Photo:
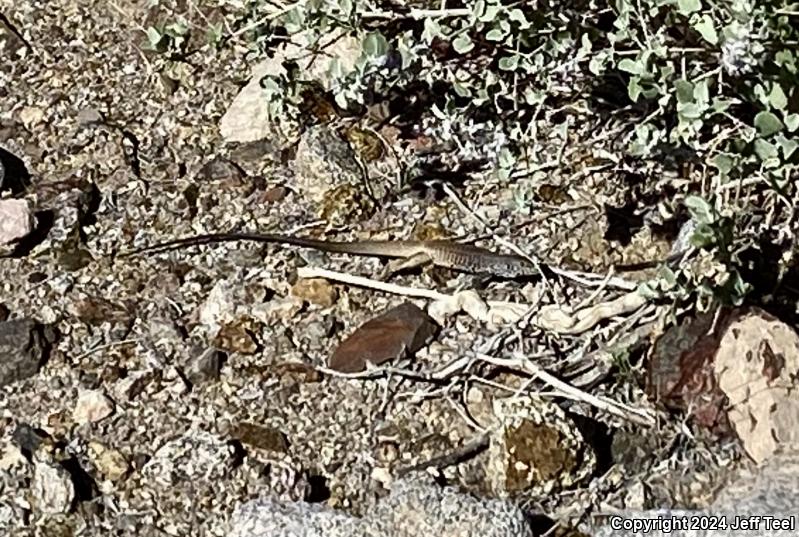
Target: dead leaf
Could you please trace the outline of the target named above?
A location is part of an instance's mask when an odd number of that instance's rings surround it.
[[[354,373],[364,371],[368,363],[379,365],[393,360],[397,360],[416,352],[430,341],[437,331],[437,325],[426,313],[411,303],[404,303],[365,323],[338,346],[329,363],[330,368],[343,373]]]

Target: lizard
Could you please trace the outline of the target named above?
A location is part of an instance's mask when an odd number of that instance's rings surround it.
[[[150,252],[157,253],[178,248],[222,242],[239,241],[251,241],[265,243],[285,244],[313,249],[325,252],[398,259],[400,263],[390,268],[391,272],[427,264],[475,274],[488,274],[499,278],[510,279],[534,276],[539,275],[539,268],[527,258],[516,255],[501,254],[476,246],[443,240],[419,241],[408,240],[390,241],[330,241],[298,236],[267,233],[218,233],[198,235],[171,240],[136,249],[119,254],[123,257]]]
[[[157,253],[185,247],[223,242],[244,241],[293,245],[326,252],[397,259],[399,263],[388,266],[383,276],[399,271],[427,264],[475,274],[488,275],[505,279],[523,278],[539,275],[541,268],[548,268],[544,263],[535,264],[523,256],[508,254],[500,254],[477,246],[444,240],[419,241],[409,240],[388,241],[384,240],[342,241],[329,241],[307,237],[268,233],[228,233],[202,234],[161,242],[119,254],[123,257],[150,252]],[[661,259],[614,266],[615,270],[622,272],[637,271],[665,264],[672,265],[687,253],[683,250]]]

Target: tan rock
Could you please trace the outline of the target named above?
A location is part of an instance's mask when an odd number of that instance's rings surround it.
[[[87,390],[80,393],[75,407],[72,414],[73,421],[79,424],[98,422],[113,414],[114,410],[114,403],[101,390]]]
[[[740,438],[747,453],[758,463],[765,461],[782,445],[799,444],[799,399],[796,395],[799,391],[799,336],[792,328],[761,310],[754,309],[748,312],[740,314],[730,322],[720,341],[714,364],[714,370],[719,386],[729,400],[728,418]]]
[[[338,291],[327,279],[315,278],[313,279],[301,279],[292,287],[291,292],[292,296],[323,307],[329,307],[336,303],[338,296]]]
[[[88,447],[91,459],[95,466],[103,475],[107,479],[111,481],[117,481],[124,477],[129,470],[129,465],[127,460],[123,454],[117,450],[106,446],[98,442],[91,442]]]

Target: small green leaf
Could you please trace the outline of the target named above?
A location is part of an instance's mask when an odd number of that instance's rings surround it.
[[[677,1],[679,11],[684,15],[689,15],[694,12],[701,10],[702,6],[701,4],[701,0],[679,0]]]
[[[799,127],[799,114],[795,113],[788,115],[784,117],[784,123],[788,132],[792,132],[796,131]]]
[[[644,74],[645,70],[639,61],[636,61],[628,58],[624,58],[619,62],[618,67],[621,70],[635,75],[639,75]]]
[[[718,45],[718,34],[714,26],[713,20],[708,14],[704,14],[692,23],[693,27],[702,37],[706,41],[712,45]]]
[[[709,92],[708,85],[706,80],[701,80],[695,84],[693,91],[693,96],[694,100],[698,103],[709,103]]]
[[[427,43],[431,43],[435,37],[443,37],[443,33],[441,28],[439,24],[434,19],[430,18],[424,18],[424,29],[422,35],[422,40]]]
[[[755,83],[753,90],[755,95],[760,103],[764,106],[768,106],[768,95],[764,86],[764,85],[760,83]]]
[[[792,139],[787,138],[781,134],[780,134],[775,137],[775,140],[780,147],[782,151],[784,160],[790,159],[790,158],[799,146],[799,143]]]
[[[499,59],[498,65],[501,70],[512,71],[516,69],[518,65],[519,59],[519,55],[515,55],[511,56],[505,57]]]
[[[660,271],[659,274],[665,281],[669,287],[675,287],[678,283],[676,274],[665,264]]]
[[[509,11],[508,16],[510,20],[519,23],[519,28],[523,30],[529,28],[531,25],[529,21],[526,18],[523,12],[519,8],[514,8]]]
[[[477,0],[474,4],[472,11],[472,16],[474,19],[478,19],[483,16],[484,12],[485,12],[486,4],[485,0]]]
[[[468,98],[472,96],[470,89],[465,85],[458,82],[453,82],[453,88],[456,94],[461,97]]]
[[[719,153],[710,159],[710,164],[717,168],[721,174],[727,175],[732,169],[734,165],[734,160],[730,154],[724,153]]]
[[[782,67],[789,72],[793,74],[797,74],[797,69],[796,60],[793,54],[790,50],[784,50],[780,51],[776,51],[774,59],[776,64]]]
[[[162,38],[162,34],[154,27],[149,27],[146,31],[146,35],[149,43],[154,49],[158,45]]]
[[[385,55],[389,49],[388,43],[385,37],[379,32],[370,32],[364,39],[362,43],[362,49],[368,56],[377,57]]]
[[[707,223],[698,223],[690,239],[690,243],[697,248],[704,248],[713,245],[715,242],[715,235],[711,226]]]
[[[775,83],[769,95],[769,101],[772,107],[778,110],[784,110],[788,104],[788,100],[780,84]]]
[[[516,159],[511,151],[506,147],[502,147],[498,154],[498,163],[500,167],[505,168],[510,168],[514,166],[516,162]]]
[[[598,54],[593,54],[589,62],[589,71],[593,74],[598,76],[605,72],[605,68],[606,56]]]
[[[630,99],[634,102],[638,102],[638,99],[641,94],[643,90],[639,83],[641,78],[637,76],[632,76],[628,83],[628,94]]]
[[[176,37],[181,36],[185,36],[188,32],[188,26],[180,22],[176,22],[168,25],[165,28],[166,33]]]
[[[506,34],[504,31],[498,28],[495,28],[487,32],[485,36],[487,40],[492,41],[501,41],[505,38]]]
[[[693,102],[694,88],[693,84],[687,80],[681,79],[677,79],[674,83],[678,103],[688,103]]]
[[[474,48],[474,45],[469,35],[464,33],[459,36],[452,41],[453,49],[460,54],[466,54]]]
[[[718,98],[720,97],[714,97],[711,106],[714,112],[719,113],[725,112],[731,105],[732,101],[728,99]]]
[[[782,130],[783,126],[778,117],[773,113],[766,111],[762,111],[756,115],[754,119],[754,125],[757,129],[759,134],[763,137],[767,137]]]
[[[713,216],[714,212],[712,207],[706,200],[699,196],[693,195],[688,195],[685,200],[684,203],[690,214],[693,221],[699,225],[712,223],[715,220]]]
[[[682,103],[678,104],[677,109],[678,114],[682,117],[690,120],[702,118],[704,110],[704,108],[692,102],[689,103]]]
[[[500,6],[496,5],[490,5],[485,8],[485,11],[479,19],[480,22],[493,22],[500,10]]]
[[[759,138],[754,141],[754,151],[763,162],[769,159],[776,158],[779,156],[777,146],[765,140]]]

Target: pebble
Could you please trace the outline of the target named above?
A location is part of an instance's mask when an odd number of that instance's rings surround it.
[[[34,227],[35,220],[30,205],[28,201],[19,199],[6,199],[0,201],[0,245],[8,244],[30,234]]]
[[[73,409],[72,418],[75,423],[82,425],[82,424],[98,422],[113,414],[114,410],[114,404],[109,397],[99,390],[85,390],[80,393],[75,408]]]

